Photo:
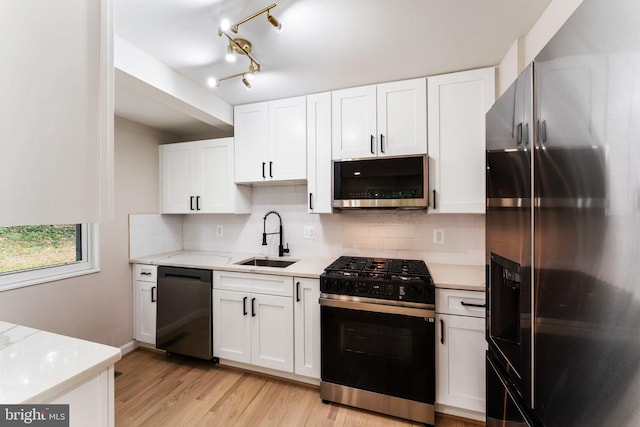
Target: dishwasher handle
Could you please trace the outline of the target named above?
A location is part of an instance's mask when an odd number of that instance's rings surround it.
[[[212,270],[198,269],[164,266],[160,266],[159,265],[157,275],[159,283],[163,279],[169,279],[183,281],[194,281],[212,284]]]

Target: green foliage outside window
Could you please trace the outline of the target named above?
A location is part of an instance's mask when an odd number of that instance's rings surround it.
[[[0,273],[25,270],[36,268],[63,264],[76,261],[76,225],[41,225],[39,226],[24,226],[0,227]]]

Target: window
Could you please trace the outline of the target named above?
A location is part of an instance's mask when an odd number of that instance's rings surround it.
[[[0,227],[0,290],[4,290],[72,277],[77,275],[91,273],[97,271],[97,226],[84,224],[68,224],[66,225],[47,225]]]

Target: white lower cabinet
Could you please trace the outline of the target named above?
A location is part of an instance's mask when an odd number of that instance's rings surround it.
[[[320,380],[320,307],[319,302],[320,288],[318,279],[299,278],[295,278],[294,326],[295,340],[295,373]]]
[[[153,265],[149,265],[135,264],[133,273],[134,277],[134,339],[140,342],[155,346],[156,340],[156,308],[157,288],[156,282],[157,266]]]
[[[214,356],[221,358],[287,372],[294,372],[293,282],[293,277],[232,272],[214,271],[213,310],[213,326]]]
[[[483,307],[485,300],[485,292],[444,289],[436,289],[436,395],[436,411],[483,421],[485,412],[485,352],[487,348],[485,337],[485,311]]]
[[[112,365],[101,370],[93,376],[82,383],[66,390],[48,403],[69,405],[69,414],[68,425],[71,427],[83,427],[87,426],[100,427],[113,427],[115,423],[114,400],[114,366]],[[58,424],[53,420],[49,425],[53,425]]]

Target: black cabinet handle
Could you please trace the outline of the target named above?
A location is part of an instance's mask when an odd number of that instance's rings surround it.
[[[300,296],[300,282],[296,282],[296,302],[300,302],[301,301]]]
[[[151,289],[151,302],[155,302],[157,301],[156,290],[156,286],[153,286]]]
[[[529,123],[526,123],[524,129],[523,141],[525,146],[528,146],[529,144]]]
[[[385,153],[384,148],[384,138],[383,134],[380,134],[380,147],[381,153]]]
[[[269,174],[271,178],[273,178],[272,169],[273,163],[271,160],[269,163]]]
[[[244,297],[243,298],[243,314],[245,317],[248,313],[247,314],[246,304],[248,297],[246,296]]]
[[[444,344],[444,322],[441,318],[440,320],[441,334],[441,341],[440,339],[441,344]]]
[[[262,162],[262,174],[263,178],[266,178],[265,172],[265,168],[266,164],[265,162]]]
[[[255,309],[255,302],[256,298],[252,298],[251,303],[251,308],[252,314],[251,312],[252,317],[254,317],[256,316]]]
[[[463,301],[461,301],[461,305],[467,307],[473,307],[482,308],[486,308],[486,304],[481,304],[467,303]]]
[[[197,211],[201,210],[200,205],[200,196],[196,196],[196,209]]]
[[[313,210],[312,195],[312,193],[309,193],[309,209],[312,210]]]
[[[190,210],[193,211],[194,209],[194,196],[190,196]]]
[[[436,191],[437,190],[433,189],[433,209],[436,209]]]
[[[142,271],[140,274],[144,276],[149,276],[153,273],[146,271]]]
[[[370,150],[371,154],[375,154],[374,149],[374,135],[371,135],[370,144]]]

